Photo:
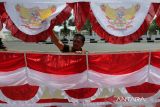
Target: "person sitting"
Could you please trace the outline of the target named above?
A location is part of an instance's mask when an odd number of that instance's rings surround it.
[[[87,52],[86,51],[86,50],[82,48],[84,44],[85,40],[85,39],[84,35],[78,33],[74,35],[73,42],[73,46],[68,45],[64,44],[61,40],[60,41],[56,34],[52,31],[51,34],[51,41],[55,43],[54,44],[58,47],[61,52],[69,52],[82,53],[82,54]]]

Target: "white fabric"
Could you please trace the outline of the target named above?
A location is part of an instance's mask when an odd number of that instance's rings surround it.
[[[14,86],[26,84],[27,82],[26,68],[24,67],[22,68],[20,68],[14,71],[6,72],[1,71],[0,74],[0,87],[7,86]]]
[[[22,85],[28,83],[32,85],[43,86],[44,84],[46,88],[47,86],[51,92],[54,93],[56,89],[66,90],[67,89],[79,88],[86,87],[97,88],[102,87],[100,88],[117,87],[126,87],[139,85],[146,82],[157,84],[160,84],[160,68],[155,67],[151,65],[149,65],[144,67],[139,70],[135,71],[132,73],[120,75],[111,75],[99,73],[95,71],[91,70],[87,70],[82,73],[75,74],[69,75],[59,75],[43,73],[26,67],[20,68],[14,71],[6,72],[0,72],[0,86],[6,86],[13,85],[11,86]],[[41,98],[43,91],[44,93],[44,89],[45,88],[41,87],[36,95],[31,99],[27,101],[14,101],[6,97],[0,92],[0,100],[6,101],[7,103],[12,104],[15,106],[18,105],[22,105],[29,106],[28,104],[33,105],[31,104],[35,105],[37,104],[33,104]],[[159,102],[158,98],[160,97],[160,92],[159,92],[155,94],[155,95],[145,99],[147,101],[149,101],[154,103]],[[125,88],[121,88],[121,92],[126,96],[132,97],[126,90]],[[99,91],[97,95],[86,100],[82,99],[84,102],[88,102],[92,99],[97,98],[100,93]],[[77,102],[77,100],[68,97],[69,101],[72,102]],[[109,102],[105,102],[103,103],[98,103],[98,105],[100,104],[101,105],[106,104]],[[52,105],[56,104],[60,105],[61,104],[55,103],[51,103]],[[87,103],[89,107],[92,103]],[[146,102],[139,102],[143,104]],[[39,104],[41,105],[36,105],[39,106],[44,104]],[[111,91],[113,92],[113,88]],[[92,104],[95,105],[95,103]]]
[[[154,66],[151,65],[150,68],[149,76],[148,79],[149,77],[149,82],[155,84],[159,84],[160,86],[160,68],[158,68]]]
[[[48,107],[52,106],[61,107],[106,107],[106,105],[109,105],[113,103],[109,102],[105,101],[107,102],[99,102],[85,103],[84,104],[80,103],[75,104],[71,103],[54,103],[56,102],[50,103],[43,103],[29,104],[26,103],[22,104],[1,104],[1,107]],[[116,107],[118,107],[117,105]]]
[[[52,3],[57,2],[65,2],[63,3],[70,2],[68,3],[77,2],[104,2],[102,3],[107,2],[114,2],[121,1],[119,0],[1,0],[0,2],[39,2],[43,3],[48,2]],[[144,0],[147,2],[160,3],[160,0]],[[131,0],[133,1],[144,1],[142,0]],[[120,0],[126,2],[124,1],[130,1],[130,0]]]
[[[91,70],[87,70],[82,73],[71,75],[58,75],[48,74],[40,72],[30,69],[29,68],[28,76],[28,80],[29,84],[34,85],[40,85],[44,84],[49,87],[51,88],[62,89],[62,90],[69,89],[86,87],[90,87],[94,88],[101,87],[103,88],[108,87],[116,87],[129,86],[133,86],[141,84],[148,81],[148,66],[145,66],[145,67],[139,70],[132,73],[121,75],[111,75],[99,73]]]
[[[66,89],[72,89],[72,87],[75,87],[81,83],[85,83],[83,82],[87,81],[87,77],[86,72],[81,73],[77,74],[69,75],[60,75],[48,74],[33,70],[28,68],[28,80],[29,84],[34,85],[45,85],[51,88],[61,89],[65,90]]]
[[[90,71],[89,74],[89,80],[93,81],[93,83],[97,84],[99,88],[100,87],[104,87],[107,86],[114,87],[129,86],[133,86],[144,83],[146,80],[147,82],[148,74],[148,66],[146,66],[144,67],[139,70],[132,73],[121,75],[110,75],[99,73],[94,71]]]
[[[48,29],[49,28],[51,19],[55,18],[66,6],[66,4],[64,3],[33,3],[17,2],[19,3],[13,2],[6,2],[5,4],[5,8],[7,12],[11,19],[20,31],[21,31],[27,34],[31,35],[35,35],[43,31]],[[51,11],[54,10],[54,12]]]
[[[147,82],[160,85],[160,69],[156,67],[152,66],[148,65],[150,66],[146,66],[138,70],[131,73],[119,75],[111,75],[99,73],[95,71],[91,70],[87,70],[82,73],[73,74],[69,75],[60,75],[44,73],[25,67],[20,68],[14,71],[6,72],[0,72],[0,86],[15,86],[20,85],[27,84],[27,83],[31,85],[42,86],[44,85],[51,89],[60,89],[64,90],[71,89],[87,87],[97,88],[101,87],[101,88],[120,87],[126,87],[139,85],[143,83]]]
[[[129,0],[125,2],[123,1],[118,1],[116,2],[108,1],[108,3],[98,3],[91,2],[91,8],[98,22],[105,31],[112,35],[120,37],[126,36],[132,34],[138,30],[142,24],[148,12],[150,6],[150,2],[144,1],[131,1]],[[101,6],[101,5],[105,5],[105,12],[102,11]],[[136,12],[132,12],[136,10],[136,6],[139,7]],[[120,23],[124,23],[125,24],[120,24]],[[109,17],[110,19],[106,18]],[[133,18],[133,19],[131,18],[132,16]],[[107,13],[109,14],[104,14]]]

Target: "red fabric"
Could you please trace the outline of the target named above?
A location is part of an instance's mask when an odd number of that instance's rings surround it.
[[[156,20],[157,25],[160,27],[160,3],[156,3],[157,7],[158,7]]]
[[[58,25],[61,24],[70,17],[72,8],[67,4],[66,8],[58,15],[57,15],[55,19],[51,20],[51,28],[55,27],[54,26],[54,25]]]
[[[0,19],[3,23],[4,22],[4,18],[6,18],[5,14],[4,16],[5,10],[4,3],[2,2],[0,2]]]
[[[4,95],[9,98],[13,100],[28,100],[32,98],[36,95],[37,92],[39,87],[37,86],[32,86],[25,84],[27,85],[15,86],[1,87],[1,90]]]
[[[159,91],[160,87],[160,85],[157,85],[149,83],[144,83],[144,84],[137,86],[128,87],[126,88],[127,90],[132,96],[137,97],[141,97],[145,98],[150,97],[157,93]]]
[[[13,25],[15,24],[10,20],[12,19],[7,19],[5,23],[6,23],[6,29],[10,30],[12,35],[13,36],[26,42],[38,42],[44,40],[45,40],[50,36],[49,32],[45,31],[42,31],[44,32],[37,34],[39,35],[33,35],[31,36],[20,31],[16,26],[17,25]]]
[[[94,71],[106,74],[115,75],[127,74],[128,73],[135,72],[135,71],[140,69],[144,67],[144,66],[148,64],[148,55],[150,54],[146,53],[129,53],[127,54],[101,54],[89,55],[89,69],[94,70]]]
[[[67,94],[69,96],[76,99],[80,99],[89,98],[93,96],[97,91],[99,89],[95,88],[79,88],[81,89],[77,89],[67,90],[65,91]]]
[[[0,58],[1,56],[0,61],[0,72],[6,72],[15,70],[20,68],[25,67],[24,56],[24,54],[22,53],[12,53],[0,52]]]
[[[125,74],[129,73],[134,72],[142,68],[150,62],[148,62],[149,58],[149,53],[129,53],[127,54],[100,54],[96,55],[92,54],[88,56],[89,65],[89,69],[94,70],[94,71],[106,74],[117,75]],[[27,53],[27,66],[32,69],[41,72],[53,74],[66,75],[80,73],[86,70],[87,69],[86,64],[86,56],[84,55],[59,55],[43,54],[39,54]],[[24,58],[24,54],[20,53],[11,53],[1,52],[0,54],[2,58],[1,57],[0,64],[0,71],[12,71],[25,66]],[[158,55],[154,52],[154,57],[152,57],[151,65],[152,64],[156,66],[160,66],[159,61],[156,56]]]
[[[65,99],[59,99],[55,98],[53,99],[42,99],[37,102],[38,103],[51,103],[55,102],[66,103],[71,103],[67,101],[69,100]],[[92,101],[90,102],[112,102],[116,100],[117,99],[113,96],[106,98],[99,98]]]
[[[37,102],[38,103],[49,103],[56,102],[65,103],[69,103],[67,99],[62,99],[55,98],[51,99],[42,99]]]
[[[3,28],[3,24],[0,19],[0,32]]]
[[[5,10],[4,6],[2,2],[0,2],[0,32],[2,30],[3,26],[3,19],[4,15],[3,14]]]
[[[152,65],[156,67],[160,68],[160,62],[159,64],[160,60],[160,52],[152,52],[151,57],[151,63],[150,61],[151,65]]]
[[[3,14],[4,8],[3,2],[0,2],[0,16],[2,12]]]
[[[6,24],[6,28],[11,31],[11,34],[15,37],[20,39],[26,42],[38,42],[44,40],[45,40],[50,36],[50,32],[49,34],[50,30],[52,30],[54,26],[54,25],[63,23],[63,21],[67,19],[70,15],[71,10],[70,6],[66,6],[66,7],[55,19],[51,20],[51,24],[49,28],[47,30],[40,33],[36,35],[31,35],[33,36],[24,33],[20,31],[12,21],[4,9],[1,13],[2,15],[1,21],[2,19],[2,22]]]
[[[84,25],[86,21],[89,16],[89,14],[88,14],[90,10],[90,6],[88,2],[75,2],[77,3],[72,3],[69,5],[73,8],[75,19],[74,18],[75,24],[78,30],[81,30]]]
[[[37,103],[39,104],[44,103],[48,104],[46,103],[63,103],[61,104],[66,103],[71,103],[67,101],[69,100],[65,99],[61,99],[53,98],[51,99],[40,99]],[[108,98],[99,98],[95,100],[91,101],[94,102],[111,102],[111,103],[116,100],[114,97],[110,97]],[[5,104],[5,102],[1,101],[0,102],[1,105],[2,103]],[[111,106],[105,106],[108,107],[113,107]],[[50,106],[53,107],[57,107],[55,106]]]
[[[100,37],[105,39],[107,41],[114,44],[124,44],[132,42],[136,40],[141,36],[148,30],[149,26],[153,19],[155,15],[157,8],[155,5],[156,4],[152,4],[150,7],[150,8],[146,17],[143,23],[137,31],[132,34],[124,36],[125,37],[118,37],[110,34],[105,31],[97,21],[92,11],[90,11],[90,20],[92,27],[93,31],[95,31]]]
[[[80,73],[86,70],[86,56],[84,55],[59,55],[43,54],[27,54],[27,59],[28,67],[35,70],[46,73],[62,75],[66,75]]]
[[[160,107],[160,102],[159,102],[157,103],[156,103],[155,107]]]

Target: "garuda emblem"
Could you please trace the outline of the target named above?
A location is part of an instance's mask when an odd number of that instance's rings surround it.
[[[46,23],[47,18],[53,14],[56,10],[56,6],[53,6],[55,5],[49,7],[45,9],[41,9],[38,7],[29,8],[25,7],[22,5],[17,4],[16,7],[15,6],[17,12],[18,12],[22,22],[25,23],[21,26],[24,26],[30,29],[40,29],[42,25],[46,24],[47,22]]]
[[[115,8],[115,9],[111,7],[107,4],[105,4],[101,5],[102,12],[103,11],[105,14],[106,18],[107,18],[109,23],[108,27],[113,28],[115,30],[126,30],[128,28],[132,27],[132,24],[131,24],[136,14],[140,7],[140,5],[138,4],[133,5],[129,8],[121,7]]]

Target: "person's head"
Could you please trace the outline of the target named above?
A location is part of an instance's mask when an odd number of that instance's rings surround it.
[[[73,49],[78,50],[76,51],[80,51],[84,44],[85,40],[85,39],[84,35],[80,34],[75,34],[73,40]]]

